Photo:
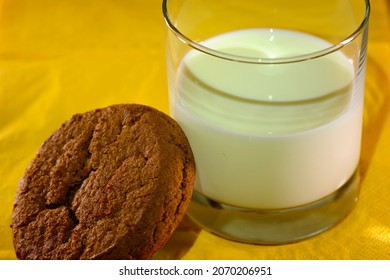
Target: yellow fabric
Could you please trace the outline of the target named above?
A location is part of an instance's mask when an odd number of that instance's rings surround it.
[[[33,0],[0,0],[0,259],[15,259],[10,226],[13,203],[19,179],[41,144],[53,130],[75,113],[116,103],[140,103],[150,105],[168,113],[165,56],[161,0]],[[316,237],[294,244],[278,246],[258,246],[237,243],[225,240],[199,229],[186,219],[165,247],[157,254],[156,258],[169,259],[381,259],[390,259],[390,134],[389,105],[390,87],[389,83],[390,69],[389,9],[387,0],[372,0],[372,10],[367,68],[364,132],[361,166],[363,178],[359,203],[348,218],[334,228]]]

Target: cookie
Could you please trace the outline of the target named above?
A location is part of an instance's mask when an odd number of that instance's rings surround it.
[[[149,259],[165,244],[185,214],[192,192],[195,174],[194,158],[186,136],[175,121],[163,113],[148,106],[133,104],[120,104],[75,115],[51,135],[42,145],[21,179],[15,200],[11,224],[16,255],[20,259]]]

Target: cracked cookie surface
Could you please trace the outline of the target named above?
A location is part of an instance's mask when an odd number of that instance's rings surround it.
[[[187,139],[178,124],[165,114],[147,106],[132,104],[120,104],[76,115],[66,122],[44,142],[20,181],[15,200],[11,226],[13,233],[15,251],[19,259],[149,259],[169,238],[183,217],[190,200],[195,176],[195,168],[193,155]]]

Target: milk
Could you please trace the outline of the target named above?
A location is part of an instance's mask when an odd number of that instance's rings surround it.
[[[182,127],[188,137],[195,156],[197,171],[195,190],[213,200],[237,207],[260,209],[275,209],[292,207],[314,202],[332,193],[345,184],[355,171],[359,162],[363,89],[363,77],[354,85],[354,69],[352,63],[339,51],[326,56],[297,63],[262,65],[225,60],[192,50],[183,58],[178,71],[175,86],[170,89],[170,105],[172,114]],[[329,43],[308,34],[278,29],[248,29],[226,33],[201,42],[207,47],[237,56],[267,58],[299,56],[329,47]]]

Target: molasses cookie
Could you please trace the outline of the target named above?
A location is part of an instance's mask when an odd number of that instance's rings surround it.
[[[177,123],[167,115],[147,106],[132,104],[122,104],[75,115],[51,135],[43,144],[25,172],[16,195],[11,225],[17,257],[21,259],[149,259],[169,238],[183,217],[190,200],[194,181],[195,168],[193,155],[186,137]]]

